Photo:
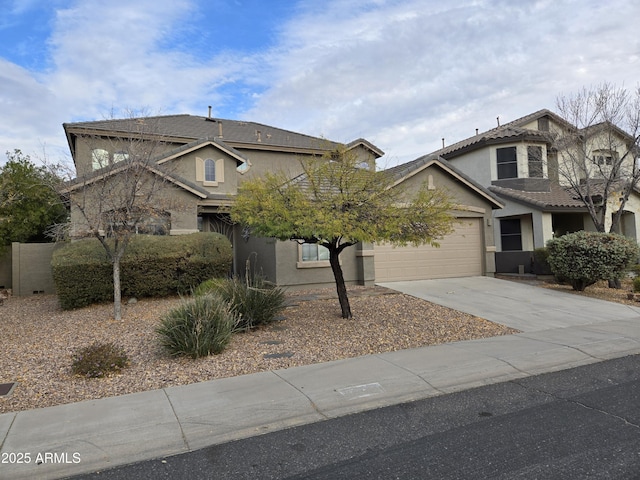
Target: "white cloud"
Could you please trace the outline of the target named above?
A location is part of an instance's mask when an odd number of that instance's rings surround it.
[[[52,118],[54,123],[62,118],[57,115],[55,96],[47,86],[39,82],[25,69],[0,58],[0,83],[1,87],[0,102],[0,109],[3,113],[0,123],[0,141],[1,155],[4,161],[4,153],[16,149],[24,149],[26,153],[36,153],[41,154],[41,147],[53,140],[55,143],[64,142],[64,136],[62,131],[61,122],[57,122],[57,132],[52,132]]]
[[[199,65],[189,53],[171,47],[172,37],[182,24],[188,25],[189,5],[186,1],[158,2],[148,0],[143,2],[113,1],[108,2],[92,1],[81,2],[72,8],[58,12],[55,32],[51,41],[52,55],[55,70],[49,80],[61,96],[65,96],[76,112],[81,112],[84,118],[103,114],[113,106],[117,109],[147,106],[153,110],[159,107],[168,108],[190,103],[196,97],[204,96],[223,80],[226,72],[215,65]]]
[[[315,3],[308,5],[308,11],[284,27],[281,46],[273,52],[272,68],[266,81],[270,85],[246,116],[314,133],[321,132],[328,137],[346,141],[363,135],[403,161],[439,148],[443,136],[449,144],[494,126],[497,115],[505,122],[542,108],[553,109],[556,96],[566,91],[575,91],[583,85],[609,80],[617,82],[638,78],[638,51],[634,29],[624,18],[637,18],[640,8],[623,1],[613,3],[560,1],[525,4],[518,2],[496,1],[450,3],[416,0],[397,2],[348,2],[336,1],[323,3],[322,10],[313,10]]]
[[[4,60],[0,73],[0,103],[3,107],[3,116],[0,120],[0,147],[4,151],[19,147],[29,153],[39,151],[44,142],[56,155],[67,149],[61,123],[104,118],[113,111],[116,115],[129,110],[145,109],[151,113],[206,113],[207,105],[220,103],[217,88],[239,76],[246,63],[241,58],[238,62],[212,49],[204,61],[190,52],[188,45],[181,44],[178,39],[198,34],[190,31],[189,17],[193,12],[193,4],[186,0],[170,2],[114,0],[107,2],[96,0],[82,0],[56,11],[47,45],[49,55],[46,68],[40,71],[30,71]]]
[[[345,142],[363,136],[387,152],[390,164],[410,160],[441,147],[442,137],[449,144],[495,126],[498,115],[504,123],[544,107],[554,109],[556,97],[605,80],[633,88],[640,77],[640,46],[632,19],[640,17],[640,5],[624,0],[548,0],[524,3],[507,0],[474,0],[451,2],[431,0],[300,0],[291,9],[287,20],[274,25],[269,49],[233,47],[231,31],[242,37],[252,32],[227,28],[224,43],[216,33],[218,7],[203,0],[160,2],[153,0],[91,0],[55,2],[57,15],[51,21],[46,68],[27,70],[0,58],[0,149],[36,150],[42,142],[61,152],[67,148],[60,123],[102,118],[111,111],[146,108],[149,112],[206,114],[207,105],[214,105],[214,115],[246,118]],[[264,20],[271,12],[268,2],[242,2],[234,7]],[[10,3],[33,11],[42,0]],[[233,10],[245,29],[252,24]]]

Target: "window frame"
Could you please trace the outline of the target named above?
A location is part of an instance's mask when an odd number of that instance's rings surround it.
[[[522,226],[520,218],[504,218],[500,220],[500,229],[501,251],[523,251],[522,244]],[[505,243],[509,245],[512,241],[517,241],[519,248],[513,248],[510,244],[508,248],[505,248]],[[510,225],[514,227],[517,225],[517,228],[513,228],[513,231],[509,231],[509,228],[504,228]],[[505,240],[510,240],[506,242]]]
[[[510,146],[508,147],[500,147],[496,148],[496,158],[497,178],[498,180],[518,178],[518,163],[517,146]],[[504,154],[508,152],[513,154],[513,156],[509,155],[507,158]]]
[[[544,178],[543,153],[542,146],[536,145],[528,145],[527,148],[528,174],[529,178]],[[532,155],[534,148],[537,153]],[[534,157],[538,157],[537,159]],[[538,173],[534,174],[531,173]]]
[[[93,171],[101,169],[106,167],[110,165],[110,155],[108,150],[101,148],[95,148],[91,150],[91,165]]]
[[[327,248],[317,243],[308,243],[298,243],[298,257],[297,268],[319,268],[330,267],[329,252]],[[308,257],[305,259],[304,249],[310,249],[310,247],[316,247],[316,254],[311,258]],[[326,250],[326,254],[320,255],[320,249]]]
[[[113,156],[113,160],[112,160],[114,164],[119,162],[128,160],[129,158],[129,153],[125,150],[119,150],[115,152],[114,152]]]
[[[222,158],[215,159],[210,157],[204,158],[196,157],[196,182],[202,182],[203,186],[217,187],[220,184],[224,182],[224,159]],[[206,180],[206,172],[205,163],[208,161],[213,162],[215,167],[215,181]]]
[[[613,166],[614,162],[617,162],[617,152],[610,150],[594,150],[592,156],[592,164],[599,166],[605,166],[609,167]]]
[[[204,182],[217,182],[217,177],[216,172],[217,168],[215,160],[207,157],[204,161]],[[211,179],[210,174],[213,174]]]

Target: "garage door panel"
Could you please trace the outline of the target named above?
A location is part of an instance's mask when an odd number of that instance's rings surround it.
[[[482,275],[482,250],[481,227],[481,219],[466,219],[456,226],[455,232],[439,241],[440,247],[422,246],[395,247],[385,244],[375,246],[375,277],[377,282],[388,281],[428,279],[478,275]]]

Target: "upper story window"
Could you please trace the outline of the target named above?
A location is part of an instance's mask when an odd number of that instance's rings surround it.
[[[206,159],[204,162],[204,180],[208,182],[215,182],[216,180],[216,168],[215,161],[211,159]]]
[[[601,166],[606,165],[611,166],[617,158],[616,152],[609,151],[595,150],[592,159],[593,164]]]
[[[113,158],[113,163],[117,163],[128,159],[129,157],[128,152],[122,150],[114,153]]]
[[[518,178],[517,157],[517,150],[515,146],[511,147],[499,148],[496,150],[497,158],[497,167],[498,179],[503,179]]]
[[[95,170],[106,167],[113,164],[120,162],[129,158],[128,152],[121,150],[114,152],[112,157],[109,151],[100,148],[96,148],[91,151],[92,165],[92,169]]]
[[[196,157],[196,181],[203,182],[203,186],[208,186],[217,187],[220,183],[224,182],[224,159],[210,159],[212,158],[203,159],[199,157]]]
[[[528,162],[529,178],[543,178],[543,171],[542,146],[528,146],[527,148]]]
[[[92,159],[92,169],[95,170],[105,167],[109,165],[109,151],[102,149],[93,149],[91,153]]]

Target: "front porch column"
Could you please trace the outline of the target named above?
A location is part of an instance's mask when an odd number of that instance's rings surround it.
[[[547,241],[553,238],[553,233],[552,214],[544,212],[534,212],[532,217],[534,234],[534,248],[541,248],[546,246]]]

